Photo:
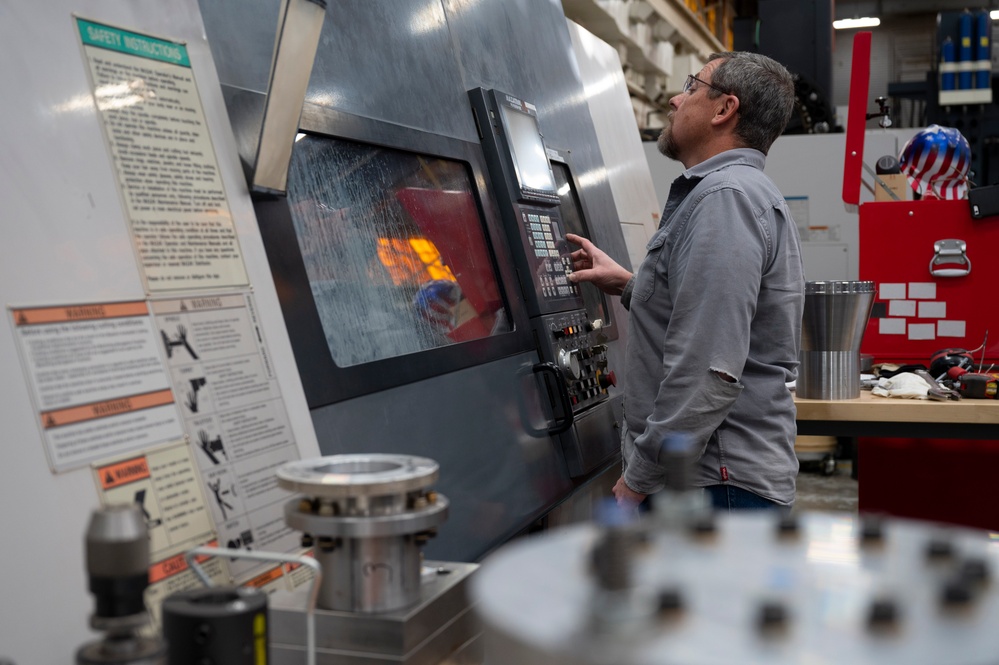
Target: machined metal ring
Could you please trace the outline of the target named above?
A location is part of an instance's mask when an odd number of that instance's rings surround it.
[[[292,528],[316,536],[325,536],[347,538],[365,538],[399,536],[425,531],[436,527],[443,523],[447,517],[449,502],[443,495],[437,494],[434,503],[420,509],[395,514],[379,516],[324,516],[300,510],[301,502],[298,498],[285,503],[285,522]]]
[[[437,480],[439,473],[439,464],[428,458],[397,454],[343,454],[293,462],[283,465],[277,472],[278,484],[285,489],[318,498],[342,499],[403,494],[427,488]]]

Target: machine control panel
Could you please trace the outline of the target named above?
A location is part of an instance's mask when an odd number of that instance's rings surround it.
[[[566,240],[559,207],[561,199],[540,128],[537,111],[534,105],[508,94],[480,88],[470,91],[469,95],[498,202],[505,221],[505,230],[512,246],[520,284],[529,316],[534,317],[585,308],[579,287],[567,279],[572,269],[571,254],[573,247]]]
[[[563,236],[558,217],[553,215],[551,210],[536,210],[520,207],[526,249],[528,253],[528,262],[532,264],[531,272],[536,278],[535,290],[537,297],[546,303],[555,303],[568,300],[574,304],[580,296],[579,287],[567,279],[572,270],[572,264],[569,250]]]
[[[616,385],[616,374],[608,368],[607,347],[602,343],[600,333],[601,321],[589,321],[582,310],[542,317],[536,327],[538,337],[545,336],[546,340],[538,345],[543,349],[550,349],[552,356],[546,359],[558,365],[568,386],[570,399],[574,413],[580,413],[608,398],[610,388]]]
[[[570,475],[576,477],[589,473],[617,454],[615,429],[622,398],[608,392],[616,383],[614,372],[608,370],[606,338],[599,319],[590,320],[580,287],[570,281],[572,245],[566,240],[561,208],[561,192],[541,130],[537,109],[533,104],[502,92],[477,88],[468,93],[504,226],[511,247],[521,289],[541,362],[535,368],[550,368],[552,377],[545,379],[552,405],[553,426],[548,433],[559,437]]]

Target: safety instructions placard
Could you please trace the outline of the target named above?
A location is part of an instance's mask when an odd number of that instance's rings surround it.
[[[249,293],[232,293],[201,297],[155,300],[150,303],[168,364],[174,390],[204,486],[205,497],[223,547],[289,552],[299,549],[299,536],[285,525],[282,506],[291,496],[276,484],[276,468],[300,457],[256,314],[255,302]],[[230,565],[238,581],[244,574],[257,573],[260,563],[236,559]]]
[[[76,22],[88,64],[95,103],[103,123],[133,241],[148,293],[248,285],[248,278],[202,106],[185,45],[78,18]]]
[[[29,384],[50,466],[57,472],[182,438],[184,433],[171,389],[171,380],[163,364],[153,331],[154,324],[144,301],[16,308],[10,310],[20,353]]]
[[[149,585],[144,598],[155,620],[158,616],[162,600],[175,591],[200,587],[201,583],[188,566],[184,553],[194,547],[206,545],[217,546],[215,531],[205,501],[197,468],[186,441],[147,450],[141,453],[96,463],[92,466],[102,505],[137,504],[145,517],[150,539],[150,554]],[[225,559],[213,558],[202,567],[216,584],[228,584],[231,578]]]

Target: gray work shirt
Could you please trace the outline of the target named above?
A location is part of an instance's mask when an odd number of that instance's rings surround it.
[[[798,465],[794,450],[796,409],[786,383],[796,379],[804,294],[804,280],[798,232],[781,193],[763,171],[766,157],[755,149],[737,149],[724,152],[688,170],[674,182],[659,230],[647,245],[648,254],[622,294],[622,302],[630,311],[625,394],[625,428],[622,445],[625,483],[633,490],[648,494],[664,488],[664,468],[660,454],[663,442],[673,433],[690,434],[700,454],[691,478],[694,487],[729,483],[785,505],[793,503]],[[737,379],[734,383],[723,380],[718,371]]]

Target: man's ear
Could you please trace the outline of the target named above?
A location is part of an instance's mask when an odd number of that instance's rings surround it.
[[[713,125],[721,125],[732,120],[734,120],[739,108],[740,102],[739,98],[733,95],[725,95],[723,104],[718,109],[711,121]]]

